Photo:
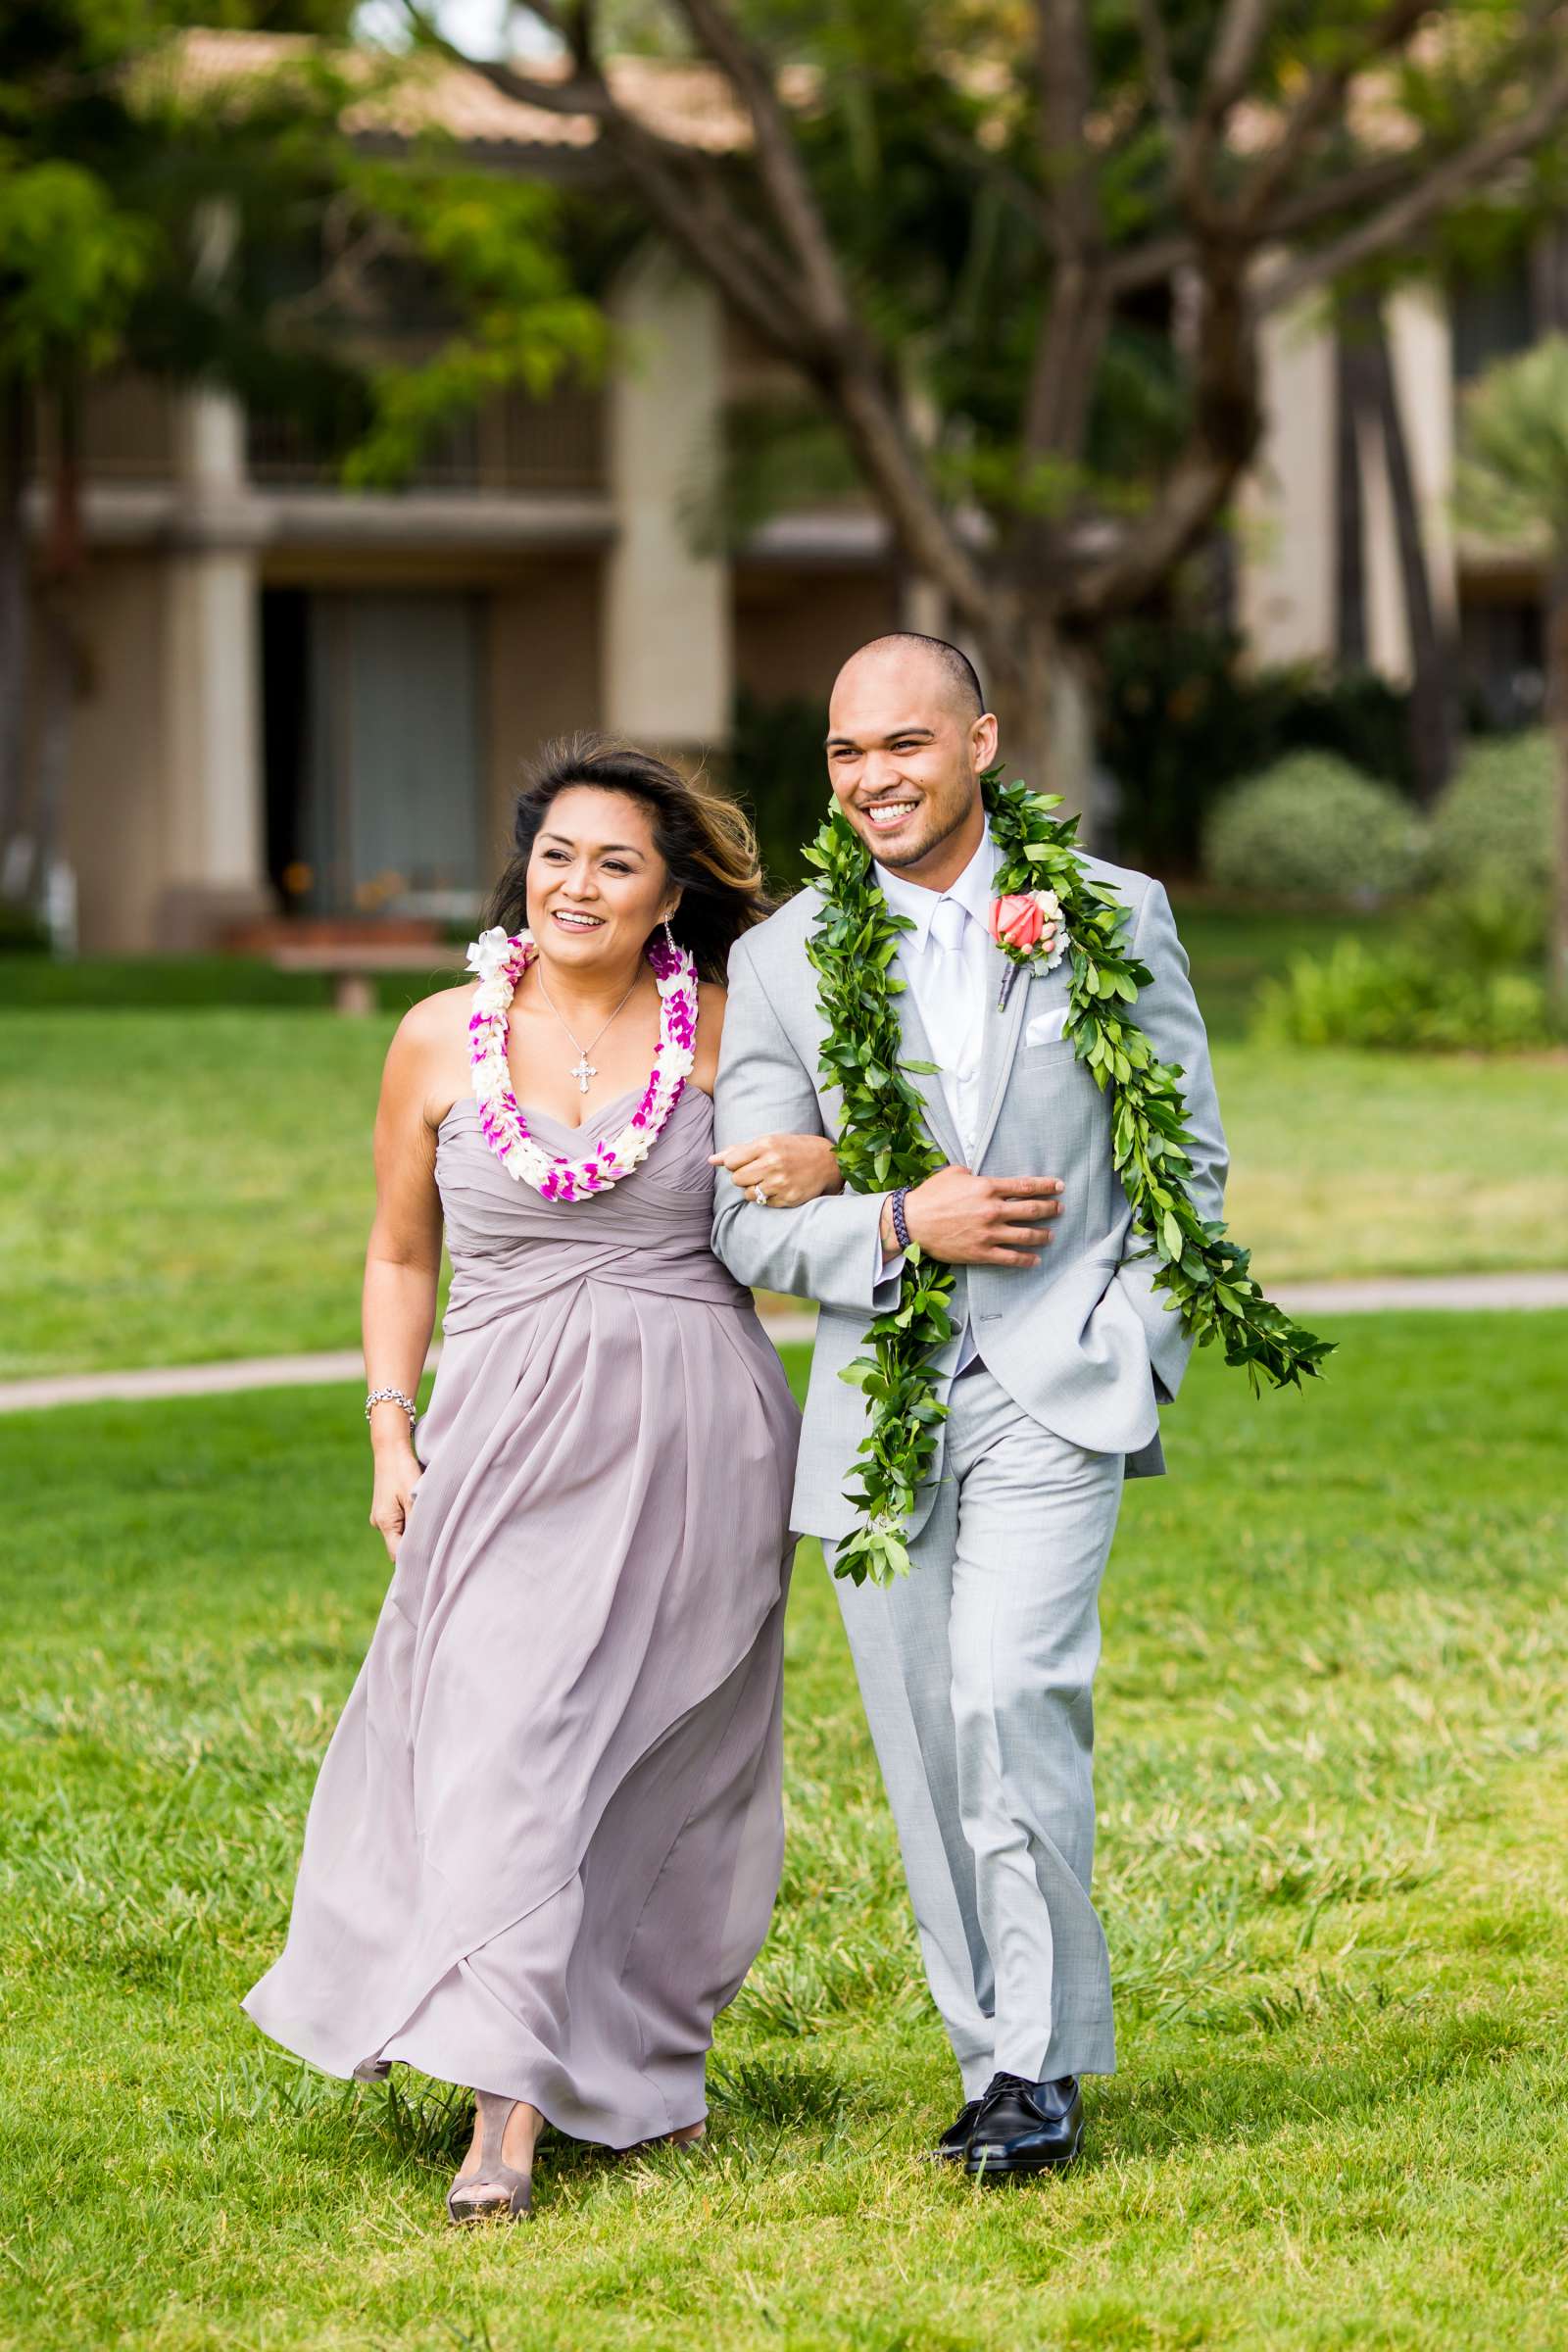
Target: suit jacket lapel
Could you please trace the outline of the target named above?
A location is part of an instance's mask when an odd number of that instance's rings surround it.
[[[962,1163],[963,1152],[948,1107],[940,1078],[906,1071],[907,1082],[923,1100],[927,1127],[948,1157],[950,1164]],[[903,993],[898,1000],[906,1059],[930,1062],[936,1058],[925,1031],[901,953],[895,956],[893,967],[904,984]]]
[[[1016,968],[1005,1005],[999,1011],[997,1002],[1004,977],[1015,969],[1000,949],[991,949],[990,956],[980,1081],[980,1112],[972,1166],[980,1168],[1000,1112],[1022,1028],[1034,974],[1028,968]]]

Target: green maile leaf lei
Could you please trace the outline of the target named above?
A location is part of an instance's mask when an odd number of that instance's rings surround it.
[[[981,779],[990,830],[1000,856],[994,895],[1052,889],[1061,905],[1070,967],[1065,1034],[1102,1092],[1112,1087],[1111,1158],[1131,1204],[1133,1226],[1158,1263],[1152,1283],[1200,1345],[1222,1342],[1227,1364],[1246,1366],[1254,1395],[1317,1375],[1334,1347],[1299,1327],[1266,1298],[1249,1272],[1249,1252],[1226,1238],[1224,1225],[1201,1220],[1192,1202],[1187,1111],[1177,1067],[1160,1063],[1132,1014],[1139,993],[1153,977],[1125,945],[1128,911],[1111,890],[1091,878],[1075,841],[1078,820],[1052,817],[1060,796],[1038,796],[994,768]],[[891,972],[901,933],[913,925],[889,909],[865,846],[836,808],[807,853],[824,905],[807,951],[819,978],[823,1078],[842,1092],[843,1114],[837,1153],[850,1189],[866,1194],[918,1184],[946,1163],[924,1123],[924,1104],[909,1076],[935,1072],[905,1059],[898,999],[906,984]],[[910,1566],[905,1529],[921,1484],[930,1476],[946,1408],[936,1396],[930,1359],[953,1336],[954,1270],[913,1248],[906,1253],[897,1306],[871,1321],[865,1351],[841,1375],[866,1395],[870,1419],[848,1493],[861,1523],[836,1553],[835,1572],[856,1582],[888,1583]],[[1004,946],[1009,961],[1027,967],[1031,954]]]

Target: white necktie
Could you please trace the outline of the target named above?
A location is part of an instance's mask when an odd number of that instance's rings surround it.
[[[980,1044],[979,1010],[965,940],[970,918],[960,902],[944,896],[932,910],[926,974],[928,985],[920,991],[920,1009],[966,1150],[970,1149],[969,1098],[975,1076]]]
[[[983,1017],[983,973],[976,973],[975,960],[968,952],[970,916],[959,902],[944,896],[932,911],[921,1008],[933,1050],[943,1073],[943,1087],[967,1161],[972,1164]],[[959,1340],[956,1371],[966,1371],[977,1358],[972,1330],[966,1317]]]
[[[951,897],[945,896],[939,899],[932,912],[930,925],[931,935],[941,949],[950,951],[960,949],[968,917],[967,912],[961,903]]]

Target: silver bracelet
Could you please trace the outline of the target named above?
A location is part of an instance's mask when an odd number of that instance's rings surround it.
[[[417,1419],[417,1407],[401,1390],[391,1387],[386,1387],[371,1392],[368,1397],[365,1410],[368,1423],[375,1403],[382,1401],[397,1401],[407,1413],[412,1428]]]

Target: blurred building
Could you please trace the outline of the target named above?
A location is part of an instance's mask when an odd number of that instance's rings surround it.
[[[570,388],[540,404],[515,393],[475,414],[397,494],[347,494],[290,417],[244,412],[228,395],[125,380],[97,386],[84,424],[88,566],[82,606],[89,684],[74,727],[63,847],[77,878],[80,944],[91,952],[197,947],[262,912],[466,914],[500,863],[520,761],[552,732],[600,724],[679,756],[723,755],[738,686],[770,698],[823,693],[846,647],[898,622],[899,595],[884,526],[854,501],[777,514],[733,553],[700,553],[688,522],[721,451],[726,404],[767,388],[773,364],[747,344],[712,297],[650,244],[620,276],[612,307],[635,334],[639,360],[596,392]],[[440,74],[435,117],[485,164],[544,175],[571,170],[593,125],[509,101],[473,74]],[[199,34],[193,63],[214,77],[263,55],[256,35]],[[677,131],[691,119],[689,75],[652,71],[645,105]],[[421,321],[402,317],[413,348]]]
[[[723,757],[741,688],[766,701],[824,695],[845,649],[887,627],[940,623],[898,569],[881,517],[851,495],[782,511],[722,553],[691,528],[722,464],[729,411],[794,388],[669,254],[651,240],[621,273],[610,305],[633,335],[639,361],[594,391],[568,387],[543,403],[514,393],[475,413],[396,494],[345,493],[333,458],[287,416],[244,412],[230,396],[124,379],[96,386],[84,420],[85,526],[91,553],[82,609],[87,686],[73,730],[63,845],[77,881],[80,944],[90,952],[198,948],[262,914],[467,916],[505,854],[511,798],[523,759],[551,733],[601,725],[683,758]],[[1411,671],[1410,596],[1386,438],[1346,416],[1343,346],[1315,309],[1270,326],[1265,357],[1266,442],[1237,508],[1228,575],[1235,617],[1256,662],[1364,662],[1398,681]],[[1449,520],[1458,400],[1469,378],[1565,316],[1568,245],[1552,238],[1511,275],[1449,291],[1404,290],[1387,305],[1388,346],[1427,595],[1470,694],[1501,725],[1533,716],[1542,693],[1542,566],[1530,552],[1466,547]],[[591,170],[594,123],[513,102],[472,73],[440,69],[401,123],[380,113],[369,128],[382,147],[433,121],[486,167],[559,180]],[[722,143],[741,136],[721,84],[699,69],[625,62],[628,101],[668,136]],[[188,72],[217,86],[291,45],[256,34],[195,33],[185,46]],[[440,328],[406,305],[396,321],[411,353],[434,345]]]

